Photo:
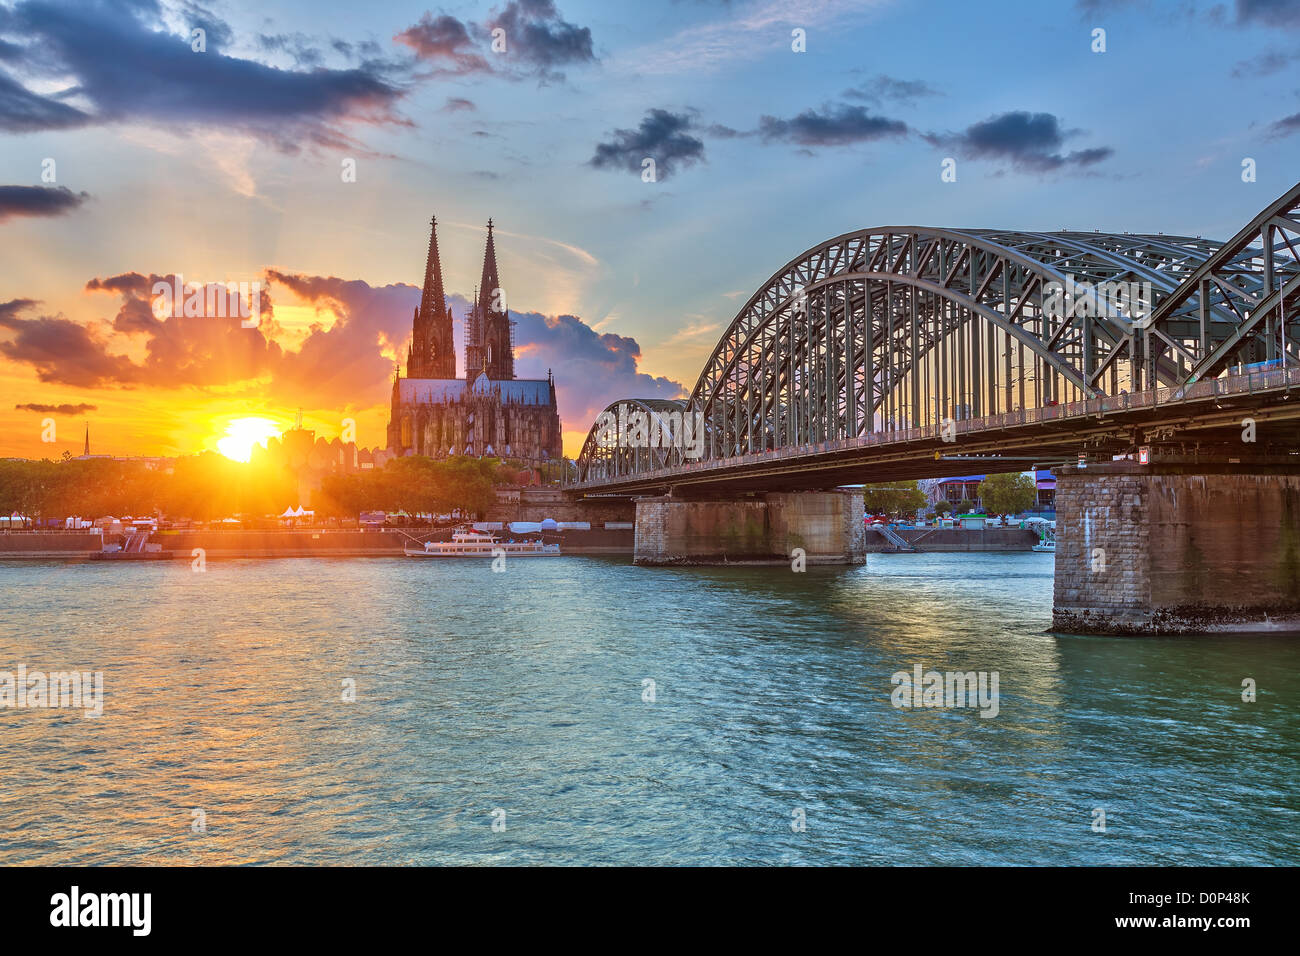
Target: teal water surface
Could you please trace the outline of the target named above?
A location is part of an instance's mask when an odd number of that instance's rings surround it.
[[[1300,864],[1300,756],[1295,687],[1300,686],[1300,640],[1244,635],[1168,639],[1050,636],[1052,555],[873,555],[859,568],[640,569],[613,558],[516,559],[496,574],[488,561],[340,560],[212,561],[198,574],[185,562],[0,564],[0,669],[103,671],[104,711],[98,719],[67,709],[0,708],[0,863],[585,864]],[[894,708],[891,674],[922,669],[997,672],[1000,695],[996,717],[971,708]],[[1242,680],[1256,681],[1258,700],[1242,702]]]

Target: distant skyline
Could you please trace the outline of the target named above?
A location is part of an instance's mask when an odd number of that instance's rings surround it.
[[[394,365],[404,357],[423,273],[429,216],[437,215],[441,256],[461,354],[463,317],[481,268],[486,219],[494,218],[502,279],[517,328],[519,377],[556,376],[567,453],[575,454],[596,414],[615,398],[685,395],[734,314],[771,273],[809,246],[858,227],[899,225],[1168,232],[1225,239],[1300,177],[1300,0],[906,3],[899,0],[681,0],[653,5],[534,0],[481,4],[107,0],[0,0],[0,456],[80,455],[87,421],[94,453],[173,456],[214,449],[232,419],[265,418],[286,429],[302,407],[306,426],[331,439],[354,419],[358,445],[382,446]],[[262,282],[262,324],[152,315],[152,282],[178,274],[197,282]],[[957,182],[940,181],[945,158],[956,160]],[[45,417],[58,423],[57,441],[41,441]],[[1255,182],[1242,182],[1244,160],[1254,160]],[[646,158],[654,160],[656,181],[642,181]]]

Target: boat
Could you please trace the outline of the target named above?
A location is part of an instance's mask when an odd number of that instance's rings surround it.
[[[496,535],[471,529],[457,529],[453,533],[450,541],[425,541],[421,549],[413,549],[408,546],[404,547],[404,555],[412,557],[475,557],[479,558],[560,556],[561,552],[559,543],[548,544],[540,540],[502,542]]]
[[[1032,552],[1047,553],[1055,553],[1056,549],[1056,541],[1054,531],[1043,529],[1038,543],[1031,548]]]

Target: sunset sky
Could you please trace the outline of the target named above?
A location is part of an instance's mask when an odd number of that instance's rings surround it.
[[[275,0],[190,3],[147,0],[0,0],[0,455],[52,457],[79,451],[87,422],[95,453],[172,456],[213,449],[231,419],[262,416],[288,428],[300,407],[307,426],[332,439],[352,417],[361,446],[383,446],[394,360],[404,357],[423,272],[429,216],[437,214],[443,271],[458,321],[480,273],[487,217],[495,219],[499,263],[517,330],[519,377],[556,376],[569,455],[603,406],[618,398],[685,395],[730,319],[770,274],[807,247],[854,228],[903,224],[1184,233],[1225,239],[1300,177],[1300,0],[909,2],[902,0],[682,0],[654,3],[517,0],[494,4]],[[194,282],[262,282],[262,321],[256,329],[218,318],[154,318],[149,307],[153,280],[178,274]],[[957,183],[940,181],[944,158],[956,158]],[[57,441],[42,442],[42,419],[53,417]],[[657,182],[642,181],[644,158],[656,160]],[[1255,160],[1256,182],[1242,182],[1243,159]],[[794,29],[805,31],[806,52],[792,50]],[[492,50],[492,30],[504,30],[505,52]],[[1105,29],[1105,52],[1093,52],[1095,29]]]

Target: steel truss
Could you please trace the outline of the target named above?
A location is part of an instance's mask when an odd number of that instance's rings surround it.
[[[703,419],[705,460],[1002,414],[1160,386],[1186,384],[1246,364],[1300,365],[1300,189],[1297,184],[1227,243],[1180,236],[895,227],[868,229],[837,236],[802,253],[771,276],[737,314],[713,351],[687,401],[622,400],[606,411],[635,407],[650,416],[675,411]],[[599,481],[688,463],[680,448],[641,448],[596,423],[578,459],[578,481]]]

